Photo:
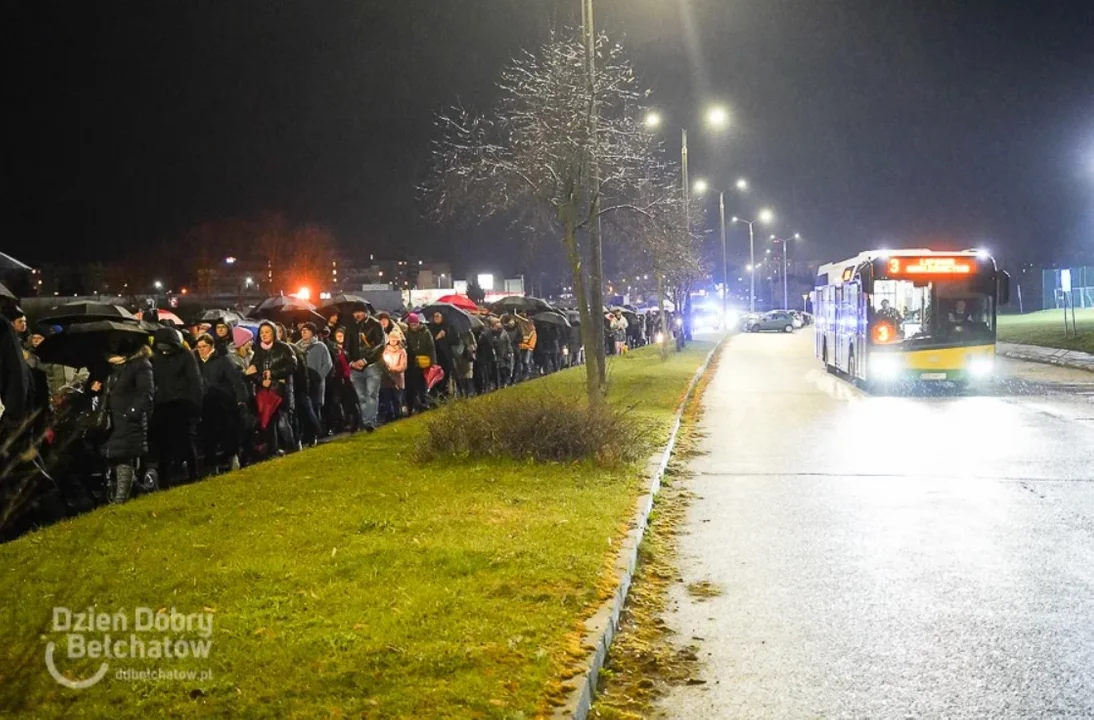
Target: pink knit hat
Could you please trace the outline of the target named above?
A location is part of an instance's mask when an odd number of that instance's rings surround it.
[[[254,336],[252,332],[246,328],[236,326],[232,330],[232,336],[234,344],[238,348],[242,347],[253,340]]]
[[[407,317],[407,324],[421,324],[422,319],[420,314],[416,313],[410,313]]]

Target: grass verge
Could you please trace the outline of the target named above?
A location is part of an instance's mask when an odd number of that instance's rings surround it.
[[[679,580],[676,564],[678,528],[684,521],[692,495],[686,487],[688,460],[696,454],[697,442],[701,436],[698,427],[702,407],[701,398],[717,367],[716,357],[685,410],[676,448],[665,475],[661,492],[657,495],[647,530],[639,549],[639,563],[621,619],[619,631],[612,644],[607,663],[602,673],[591,717],[606,720],[635,720],[655,716],[655,702],[669,687],[695,682],[699,662],[697,638],[682,641],[674,636],[663,619],[667,607],[669,586]],[[718,594],[714,588],[703,588],[704,594]]]
[[[631,463],[607,470],[589,463],[539,464],[492,458],[416,463],[411,458],[424,429],[422,420],[412,419],[310,451],[68,520],[0,547],[0,709],[40,717],[478,717],[521,718],[545,714],[559,698],[572,661],[584,654],[574,638],[604,596],[603,586],[641,487],[642,467]],[[132,613],[137,608],[213,613],[214,628],[208,660],[111,660],[107,679],[83,691],[62,687],[47,674],[43,659],[46,641],[58,642],[57,668],[74,679],[91,676],[102,660],[68,660],[63,634],[50,631],[53,607]],[[664,442],[686,385],[712,346],[699,343],[663,362],[649,349],[612,362],[610,402],[627,405],[656,425],[653,441]],[[156,682],[119,680],[114,673],[123,668],[194,671],[194,678]],[[583,370],[562,373],[505,392],[520,393],[546,386],[569,392],[582,383]]]
[[[1021,343],[1048,347],[1072,349],[1094,354],[1094,308],[1075,309],[1075,321],[1079,332],[1077,337],[1071,330],[1071,313],[1069,309],[1067,317],[1070,337],[1065,337],[1063,310],[1048,310],[1020,315],[1000,315],[998,319],[998,340],[1005,342]]]

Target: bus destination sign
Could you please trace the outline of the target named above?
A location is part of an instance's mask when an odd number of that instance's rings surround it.
[[[889,259],[889,275],[967,275],[975,272],[975,266],[970,258],[960,257],[930,256],[932,257],[902,257]]]

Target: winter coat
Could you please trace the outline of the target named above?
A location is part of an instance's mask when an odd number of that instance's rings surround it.
[[[148,452],[148,420],[152,410],[155,393],[153,366],[149,359],[152,354],[151,347],[143,346],[138,352],[126,359],[124,363],[114,366],[106,383],[103,395],[111,425],[110,434],[101,449],[102,454],[109,459],[127,460],[138,457]]]
[[[407,351],[409,363],[417,367],[417,356],[429,356],[431,365],[437,365],[437,355],[433,336],[426,326],[420,325],[418,330],[409,329],[406,334]]]
[[[196,356],[183,345],[173,345],[165,353],[161,348],[157,331],[157,348],[153,354],[151,362],[154,371],[155,391],[154,401],[157,406],[179,401],[185,402],[196,412],[202,407],[203,387],[202,375]]]
[[[386,347],[382,357],[387,371],[386,376],[390,381],[391,387],[401,390],[405,388],[405,372],[407,368],[408,359],[406,350],[400,346],[388,344]]]
[[[457,377],[463,379],[471,379],[473,375],[474,350],[476,343],[474,336],[469,332],[459,335],[459,344],[453,348],[453,366]]]
[[[258,372],[248,377],[255,383],[257,387],[261,387],[264,372],[269,371],[273,383],[271,387],[279,392],[283,392],[285,386],[291,379],[296,371],[297,361],[295,353],[289,345],[281,341],[275,340],[270,349],[264,349],[260,342],[254,346],[254,353],[251,364],[256,368]]]
[[[237,404],[248,401],[249,394],[241,372],[236,365],[232,363],[229,357],[214,352],[206,361],[199,358],[201,374],[203,379],[205,400],[222,404],[228,407],[233,407]]]
[[[511,368],[513,364],[514,351],[511,339],[508,333],[503,328],[496,331],[492,330],[487,331],[493,345],[495,360],[500,367]]]
[[[351,317],[345,328],[346,334],[345,351],[351,362],[363,359],[369,365],[380,362],[386,343],[386,336],[380,323],[374,318],[370,316],[359,322]]]
[[[294,392],[299,396],[306,396],[310,397],[311,379],[307,364],[307,358],[304,350],[297,344],[288,343],[295,357],[296,363],[293,375]]]
[[[476,353],[475,360],[476,364],[481,366],[486,373],[491,373],[496,362],[496,358],[492,335],[489,329],[483,329],[476,340]]]
[[[534,351],[537,343],[537,332],[533,323],[529,322],[526,326],[521,329],[522,335],[519,348],[523,351]],[[520,327],[519,322],[517,327]]]
[[[31,411],[32,391],[32,379],[29,367],[26,362],[19,337],[11,323],[6,317],[0,316],[0,405],[3,409],[2,418],[12,423],[22,422]]]
[[[323,398],[325,394],[325,385],[327,377],[331,374],[334,366],[332,355],[326,344],[317,338],[313,337],[310,343],[303,340],[299,341],[298,346],[304,353],[306,367],[311,388],[311,396],[315,398]]]
[[[519,352],[521,349],[521,342],[523,335],[520,326],[514,323],[513,326],[505,327],[503,331],[507,334],[510,339],[511,346],[515,352]]]

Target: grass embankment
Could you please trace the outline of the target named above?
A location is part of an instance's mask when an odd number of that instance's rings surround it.
[[[1022,343],[1047,347],[1062,348],[1094,353],[1094,308],[1075,309],[1075,319],[1078,330],[1078,337],[1072,332],[1071,319],[1071,311],[1067,310],[1068,331],[1069,337],[1065,337],[1063,310],[1047,310],[1020,315],[1000,315],[998,319],[998,340],[1005,342]]]
[[[549,710],[579,649],[580,621],[600,602],[612,560],[640,492],[642,468],[632,464],[609,471],[591,464],[536,464],[494,459],[416,463],[410,459],[424,423],[412,419],[310,451],[68,520],[0,547],[0,707],[41,717],[474,717],[531,717]],[[109,612],[143,607],[215,614],[209,660],[112,660],[108,678],[86,690],[61,688],[44,669],[45,642],[58,641],[58,666],[72,678],[89,678],[102,661],[67,659],[61,634],[48,632],[53,607],[86,608]],[[611,402],[626,404],[656,423],[662,441],[687,383],[711,346],[698,343],[664,363],[649,349],[611,363]],[[211,678],[154,682],[115,679],[117,668],[212,671]],[[507,391],[518,394],[543,383],[565,392],[578,391],[585,371],[577,369]]]

